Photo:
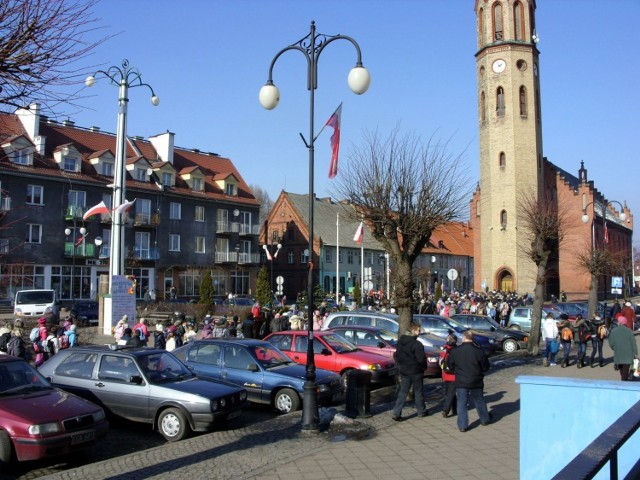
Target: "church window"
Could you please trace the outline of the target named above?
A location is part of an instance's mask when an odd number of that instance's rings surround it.
[[[480,47],[484,46],[485,41],[484,28],[484,10],[481,8],[478,13],[478,33],[479,37],[478,42]]]
[[[536,117],[537,123],[541,123],[541,116],[540,105],[539,96],[539,92],[536,88],[535,93],[535,99]]]
[[[479,217],[481,213],[480,202],[481,201],[476,201],[476,216]]]
[[[498,116],[500,117],[504,116],[505,112],[505,102],[504,91],[502,87],[498,87],[497,91],[496,92],[496,111]]]
[[[506,210],[502,210],[500,214],[500,221],[501,229],[505,229],[507,225],[507,214]]]
[[[521,86],[519,90],[519,100],[520,114],[523,118],[527,116],[527,97],[526,90],[525,86]]]
[[[499,157],[499,165],[501,169],[504,169],[506,165],[506,156],[504,152],[500,152]]]
[[[486,102],[485,95],[484,91],[482,92],[481,93],[481,102],[480,100],[481,106],[480,104],[481,112],[481,121],[484,122],[486,121]]]
[[[524,37],[524,15],[522,3],[519,1],[515,2],[513,7],[514,17],[514,34],[515,40],[523,41]]]
[[[499,41],[503,40],[503,23],[502,4],[498,2],[494,4],[492,14],[493,12],[493,29],[494,41]]]
[[[535,22],[534,7],[530,3],[529,8],[529,30],[532,35],[533,33],[534,31],[535,33]]]

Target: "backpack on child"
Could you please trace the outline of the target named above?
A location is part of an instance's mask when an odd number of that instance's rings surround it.
[[[0,335],[0,352],[8,353],[7,352],[8,344],[11,338],[11,333],[9,332],[3,333],[5,334]]]
[[[37,326],[33,328],[32,329],[29,336],[30,341],[35,343],[36,342],[39,340],[40,336],[40,328]]]
[[[25,347],[24,342],[21,337],[17,336],[12,336],[7,345],[7,354],[16,357],[25,358]]]
[[[608,337],[609,332],[605,324],[601,324],[597,329],[597,335],[599,339],[603,340]]]

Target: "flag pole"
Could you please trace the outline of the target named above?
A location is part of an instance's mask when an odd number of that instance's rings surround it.
[[[361,304],[364,304],[365,295],[364,288],[364,243],[362,240],[361,245],[361,256],[360,254],[361,262]],[[362,215],[361,219],[363,231],[362,235],[364,239],[364,218]]]
[[[339,250],[339,214],[337,214],[336,225],[336,260],[335,258],[336,264],[336,279],[335,284],[336,300],[336,304],[339,305],[340,298],[339,295],[339,283],[340,285],[339,278],[340,280],[339,273],[339,264],[338,260]]]

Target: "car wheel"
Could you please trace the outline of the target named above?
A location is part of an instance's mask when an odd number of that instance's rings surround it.
[[[0,464],[6,464],[10,463],[12,455],[12,443],[10,437],[6,431],[0,431]]]
[[[509,328],[513,330],[521,330],[521,327],[517,324],[512,324],[508,326],[510,327]]]
[[[502,348],[505,353],[511,353],[519,349],[518,344],[515,340],[511,339],[506,339],[503,343],[503,344]]]
[[[158,422],[160,433],[164,436],[167,441],[172,442],[181,440],[187,436],[190,430],[189,425],[185,416],[181,411],[175,408],[170,408],[163,411],[160,416]]]
[[[286,388],[279,391],[276,395],[274,401],[275,408],[282,413],[289,413],[298,410],[300,405],[300,399],[298,395],[293,389]]]

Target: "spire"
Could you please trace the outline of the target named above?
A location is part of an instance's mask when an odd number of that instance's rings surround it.
[[[585,183],[588,181],[587,178],[587,169],[584,168],[584,161],[581,161],[581,168],[580,168],[578,173],[578,177],[581,183]]]

